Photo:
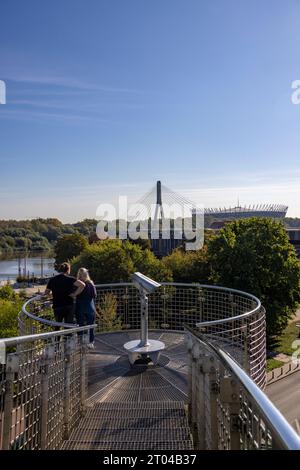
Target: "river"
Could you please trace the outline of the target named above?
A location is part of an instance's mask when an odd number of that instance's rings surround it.
[[[55,273],[54,266],[54,258],[50,255],[52,254],[47,252],[45,253],[28,253],[27,256],[23,253],[14,254],[10,255],[5,255],[0,257],[0,281],[7,280],[15,280],[20,273],[23,277],[26,273],[26,275],[40,277],[47,277],[51,276]]]

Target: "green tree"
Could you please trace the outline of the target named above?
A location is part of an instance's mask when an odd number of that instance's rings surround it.
[[[73,258],[79,255],[88,245],[86,238],[82,235],[78,233],[73,233],[75,234],[70,234],[61,236],[57,241],[55,247],[55,260],[56,266],[64,262],[69,261]]]
[[[208,255],[208,249],[206,245],[202,249],[191,251],[185,251],[182,247],[175,250],[168,256],[164,257],[162,261],[165,266],[171,271],[175,282],[187,282],[207,283],[210,275],[210,267]]]
[[[253,218],[249,219],[238,220],[226,225],[215,238],[209,242],[209,252],[212,270],[211,278],[215,283],[234,288],[244,290],[255,295],[261,300],[267,311],[266,321],[268,338],[281,332],[286,326],[289,320],[296,310],[300,297],[299,285],[300,279],[300,264],[299,260],[282,224],[268,218]]]
[[[86,267],[89,271],[92,278],[96,283],[102,283],[123,282],[130,281],[131,276],[135,271],[139,271],[146,275],[160,282],[173,280],[170,270],[159,260],[154,255],[151,251],[142,249],[139,245],[127,241],[123,242],[117,239],[108,239],[93,244],[89,246],[77,257],[72,261],[72,272],[76,272],[81,267]]]
[[[74,259],[72,263],[72,272],[75,273],[80,267],[84,267],[88,269],[93,280],[97,283],[124,282],[130,280],[130,274],[135,271],[133,263],[123,248],[121,240],[113,240],[107,239],[86,247],[79,256]]]
[[[151,278],[152,278],[158,282],[169,282],[173,280],[171,271],[161,260],[157,259],[153,253],[148,249],[143,248],[141,245],[127,241],[123,242],[123,248],[127,255],[132,260],[134,267],[134,271],[138,271]]]

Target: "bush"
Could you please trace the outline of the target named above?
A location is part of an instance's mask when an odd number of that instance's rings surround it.
[[[5,300],[15,300],[16,298],[16,294],[12,287],[8,284],[7,285],[0,287],[0,299]]]
[[[97,306],[96,315],[99,321],[100,331],[105,331],[122,330],[122,324],[121,319],[117,317],[117,300],[115,296],[111,293],[107,293],[102,297],[101,301]]]
[[[19,299],[13,301],[5,299],[0,299],[0,337],[3,338],[18,336],[18,315],[21,309],[23,301]]]

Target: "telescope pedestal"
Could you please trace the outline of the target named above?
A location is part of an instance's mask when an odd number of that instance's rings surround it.
[[[160,352],[165,349],[165,344],[160,341],[150,339],[145,346],[141,345],[141,340],[136,340],[130,341],[124,344],[124,349],[127,351],[130,364],[133,365],[137,359],[145,357],[149,357],[152,361],[155,366],[158,363]]]

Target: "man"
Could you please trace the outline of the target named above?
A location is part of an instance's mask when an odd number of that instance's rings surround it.
[[[50,279],[45,290],[45,296],[52,292],[53,300],[53,307],[55,318],[57,322],[72,323],[74,322],[74,297],[80,294],[85,287],[84,282],[78,280],[74,277],[70,276],[70,263],[63,263],[59,269],[59,274]]]

